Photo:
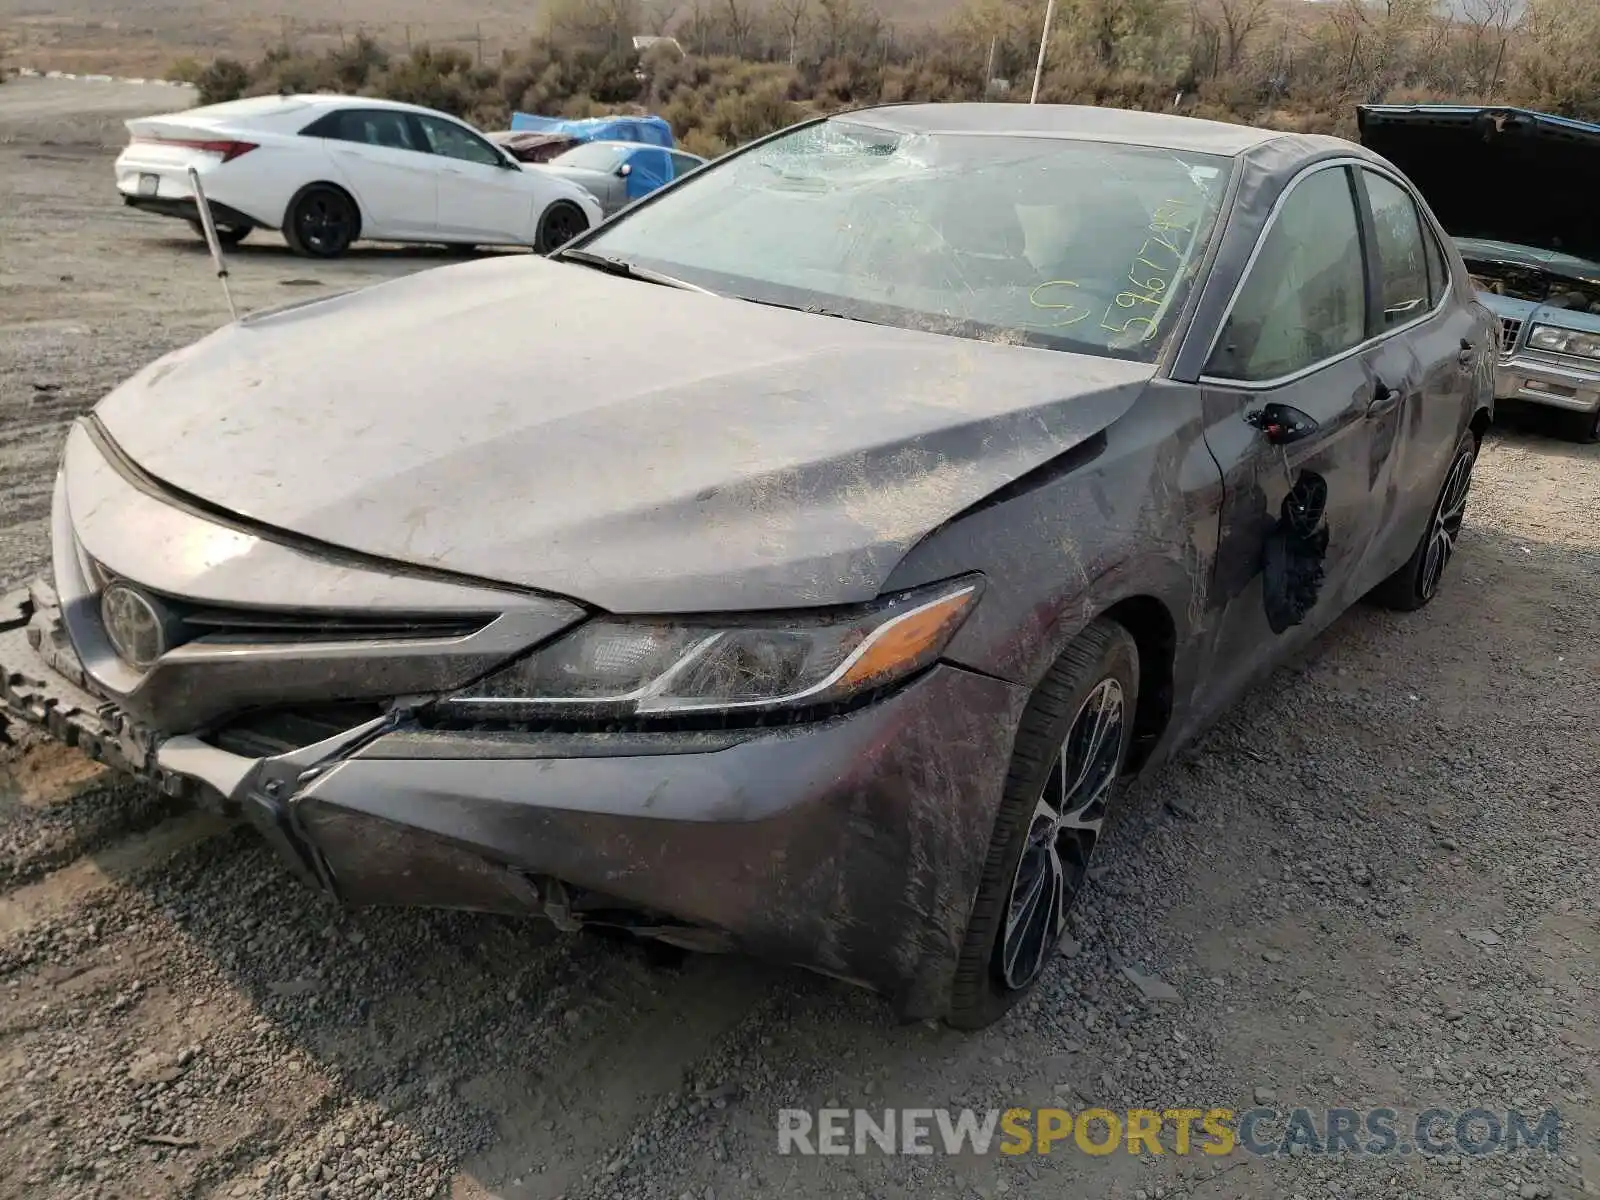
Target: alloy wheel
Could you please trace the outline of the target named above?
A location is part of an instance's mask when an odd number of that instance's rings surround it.
[[[348,204],[339,196],[331,192],[318,192],[306,198],[297,215],[300,238],[308,248],[320,254],[341,250],[350,240],[348,235],[351,216]]]
[[[1420,589],[1423,599],[1431,598],[1436,592],[1447,565],[1454,552],[1462,526],[1475,455],[1470,448],[1460,453],[1450,468],[1432,522],[1427,550],[1422,566]]]
[[[1067,916],[1086,878],[1089,860],[1104,823],[1109,793],[1120,771],[1126,709],[1122,685],[1110,677],[1095,686],[1082,703],[1061,746],[1036,805],[1011,887],[1003,933],[996,946],[996,971],[1005,987],[1014,990],[1025,988],[1038,977],[1064,932]]]
[[[576,208],[566,204],[562,204],[555,207],[546,218],[544,230],[547,252],[551,252],[560,248],[588,229],[587,219]]]

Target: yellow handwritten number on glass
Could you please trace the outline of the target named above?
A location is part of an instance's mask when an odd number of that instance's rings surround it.
[[[1051,327],[1059,328],[1076,324],[1091,315],[1092,309],[1070,303],[1051,303],[1043,302],[1039,299],[1040,293],[1051,288],[1066,287],[1077,288],[1081,286],[1074,281],[1066,280],[1055,280],[1042,283],[1033,288],[1029,294],[1030,304],[1034,307],[1046,310],[1056,310],[1068,313],[1078,310],[1075,315],[1066,316],[1051,323]]]
[[[1140,316],[1129,317],[1121,326],[1112,325],[1108,319],[1111,315],[1109,309],[1101,321],[1101,328],[1110,332],[1127,335],[1132,332],[1131,326],[1141,325],[1145,328],[1136,340],[1145,341],[1154,337],[1157,331],[1157,324],[1152,318]]]

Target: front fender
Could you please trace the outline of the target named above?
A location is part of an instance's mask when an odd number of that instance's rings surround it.
[[[548,181],[548,187],[534,210],[531,236],[536,238],[545,214],[551,206],[564,200],[575,203],[583,210],[591,228],[599,224],[604,218],[603,210],[597,199],[583,187],[568,180],[552,178]]]
[[[1207,616],[1222,500],[1222,477],[1204,441],[1197,394],[1182,384],[1153,383],[1129,411],[1096,437],[1090,454],[1065,456],[1039,475],[1038,482],[994,502],[977,505],[927,537],[907,554],[888,581],[886,592],[976,569],[989,579],[984,598],[946,651],[948,660],[1032,689],[1089,622],[1122,604],[1164,628],[1159,639],[1168,662],[1152,663],[1175,698],[1190,694]]]

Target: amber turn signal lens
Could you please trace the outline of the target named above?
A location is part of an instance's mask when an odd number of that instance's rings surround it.
[[[977,588],[971,587],[935,600],[879,627],[858,652],[854,660],[837,682],[838,687],[848,690],[871,685],[874,681],[896,677],[925,664],[919,659],[930,659],[939,652],[976,598]]]

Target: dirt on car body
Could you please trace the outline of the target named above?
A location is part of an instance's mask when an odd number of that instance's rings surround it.
[[[1600,449],[1555,442],[1534,425],[1492,432],[1479,465],[1451,587],[1415,617],[1357,608],[1158,776],[1126,795],[1065,948],[1033,998],[983,1035],[893,1022],[877,1000],[848,986],[735,958],[666,955],[624,942],[560,935],[544,924],[450,913],[338,912],[302,888],[256,838],[91,770],[57,747],[19,736],[0,778],[0,1194],[19,1197],[168,1196],[638,1198],[1113,1196],[1575,1196],[1600,1194],[1600,862],[1595,615],[1600,609]],[[123,213],[109,186],[122,109],[85,114],[61,89],[115,86],[18,79],[0,91],[0,575],[11,587],[44,566],[51,481],[67,424],[132,372],[227,319],[204,249],[180,225]],[[1520,1153],[1202,1155],[1135,1153],[1087,1154],[1069,1139],[1048,1155],[779,1154],[780,1110],[1014,1107],[1129,1108],[1560,1111],[1559,1147]],[[310,269],[267,237],[231,255],[236,298],[249,309],[369,281],[449,262],[445,255],[377,248]],[[124,100],[127,114],[161,107],[142,94]]]

